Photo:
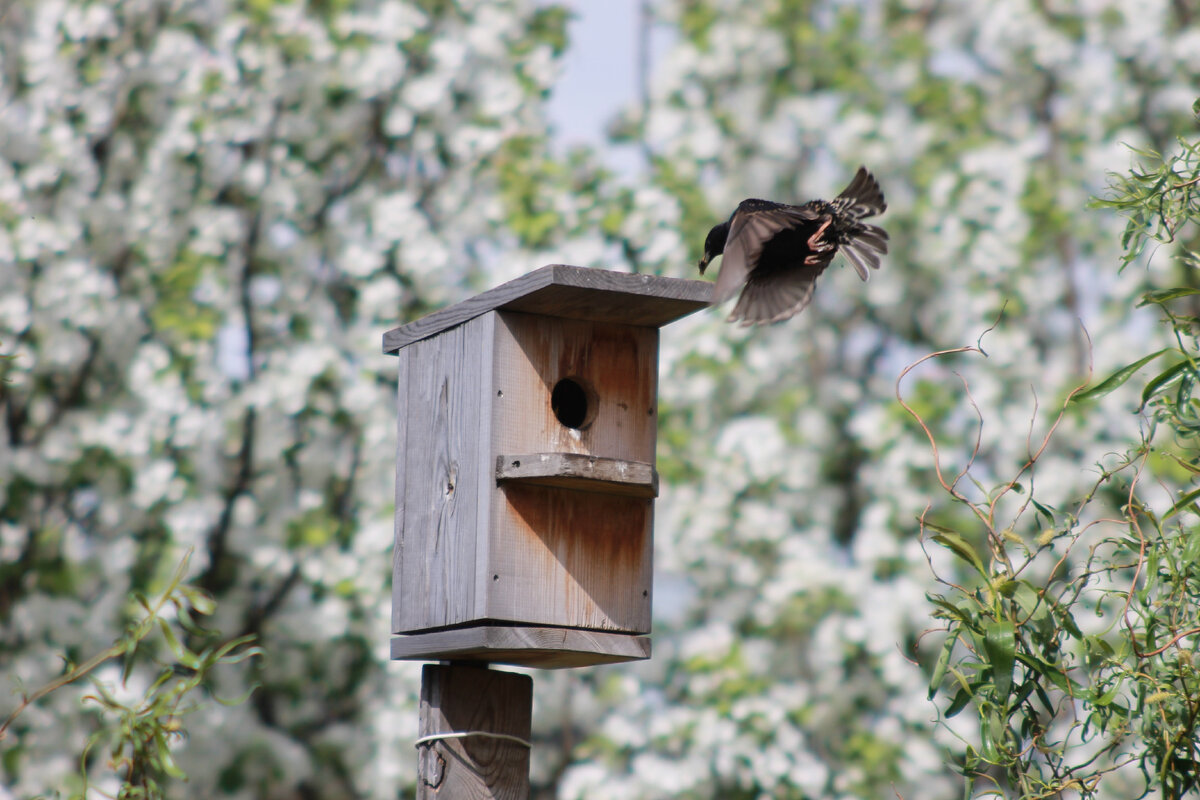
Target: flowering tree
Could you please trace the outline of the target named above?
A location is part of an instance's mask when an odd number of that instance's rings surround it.
[[[1124,4],[849,4],[779,2],[655,3],[657,19],[680,34],[656,74],[647,104],[629,111],[616,129],[650,154],[654,181],[678,198],[687,243],[697,257],[704,230],[747,196],[802,200],[839,191],[859,162],[875,170],[887,194],[892,253],[868,286],[835,269],[822,277],[813,307],[786,325],[747,333],[722,328],[714,316],[682,322],[668,334],[661,460],[670,479],[659,505],[659,566],[680,577],[688,603],[656,640],[656,660],[639,680],[611,679],[623,702],[579,752],[592,758],[567,772],[564,794],[574,797],[960,797],[964,772],[988,776],[986,714],[952,713],[953,687],[937,707],[926,700],[944,637],[930,634],[940,578],[974,591],[976,571],[917,522],[963,532],[974,552],[989,554],[987,537],[937,484],[926,435],[896,400],[896,380],[906,365],[931,352],[974,345],[988,356],[963,352],[919,365],[900,384],[901,395],[938,436],[941,471],[949,477],[972,466],[961,488],[968,502],[985,503],[1036,452],[1068,391],[1086,381],[1091,361],[1100,376],[1157,348],[1162,330],[1130,306],[1146,276],[1139,268],[1118,273],[1121,223],[1087,202],[1105,191],[1106,174],[1132,163],[1126,144],[1163,148],[1189,126],[1198,56],[1190,4],[1151,4],[1135,14]],[[1101,402],[1068,412],[1038,459],[1037,501],[1064,511],[1088,495],[1103,455],[1139,441],[1129,394],[1118,388]],[[1145,785],[1135,768],[1105,781],[1100,791],[1124,798]],[[1105,489],[1090,508],[1098,518],[1122,504],[1121,491]],[[998,521],[1018,510],[1034,487],[1000,502]],[[1079,614],[1086,636],[1112,623]],[[999,771],[999,791],[1023,791]],[[975,410],[951,370],[966,376]],[[953,652],[956,664],[969,654],[965,638]],[[980,778],[976,791],[996,791],[997,784]]]
[[[253,634],[263,656],[211,672],[211,690],[225,698],[259,687],[244,705],[204,704],[185,720],[188,737],[172,745],[190,795],[396,796],[414,781],[415,669],[387,664],[395,377],[378,347],[382,330],[545,263],[562,262],[690,276],[706,230],[747,196],[802,200],[838,192],[860,161],[876,171],[888,196],[892,254],[869,285],[831,269],[805,314],[784,325],[748,332],[699,314],[663,332],[656,657],[648,663],[538,676],[534,780],[540,795],[568,797],[957,797],[980,716],[939,719],[926,694],[943,643],[931,636],[935,575],[962,582],[972,569],[949,548],[922,545],[919,519],[957,531],[964,509],[940,493],[923,430],[894,399],[900,370],[926,353],[980,343],[987,361],[965,354],[920,365],[901,384],[903,398],[942,439],[941,468],[950,475],[970,461],[982,487],[1005,480],[1051,423],[1037,398],[1062,399],[1094,363],[1100,375],[1141,356],[1124,343],[1165,334],[1127,309],[1144,273],[1116,273],[1120,227],[1111,213],[1083,208],[1130,159],[1121,142],[1164,150],[1187,123],[1199,50],[1190,3],[996,4],[660,1],[649,9],[676,41],[652,75],[646,100],[614,123],[614,137],[640,145],[649,170],[632,181],[609,175],[587,151],[555,156],[541,106],[565,43],[563,10],[530,2],[367,0],[359,2],[17,0],[0,10],[0,341],[4,429],[0,434],[0,666],[31,688],[110,646],[136,612],[126,598],[165,588],[190,547],[189,582],[217,600],[213,624],[228,639]],[[15,794],[70,790],[89,736],[112,720],[77,703],[92,687],[69,685],[26,710],[0,747],[5,788]],[[1046,507],[1064,505],[1096,480],[1086,466],[1128,443],[1128,383],[1085,413],[1067,414],[1041,458],[1037,498]],[[952,369],[964,370],[985,426],[964,402]]]
[[[188,717],[176,759],[194,795],[390,795],[414,779],[403,757],[415,728],[414,671],[385,672],[392,523],[394,376],[379,349],[382,330],[529,264],[530,175],[545,143],[540,104],[563,45],[563,11],[524,3],[63,2],[5,3],[0,31],[0,149],[0,348],[5,352],[0,470],[2,671],[31,690],[61,673],[60,657],[78,663],[107,650],[136,610],[126,598],[163,589],[190,548],[190,584],[216,598],[214,625],[228,637],[254,636],[265,657],[211,673],[213,693],[228,698],[258,684],[250,702],[231,708],[209,703]],[[71,790],[89,734],[113,720],[79,698],[96,690],[84,682],[59,689],[15,720],[4,745],[4,785],[16,794]],[[104,759],[90,758],[85,768],[103,777]],[[154,679],[135,670],[126,683]]]

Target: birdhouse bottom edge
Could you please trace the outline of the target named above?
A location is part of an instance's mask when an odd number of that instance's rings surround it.
[[[651,655],[651,642],[649,636],[555,627],[479,625],[398,636],[391,640],[391,659],[413,661],[469,661],[506,664],[545,669],[570,668],[648,659]]]

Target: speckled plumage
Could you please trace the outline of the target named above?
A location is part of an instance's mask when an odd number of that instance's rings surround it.
[[[875,178],[861,166],[849,186],[832,201],[816,200],[797,206],[758,199],[742,200],[728,221],[713,227],[706,238],[705,254],[699,265],[701,274],[716,255],[724,256],[714,292],[714,304],[722,303],[744,286],[729,319],[747,325],[777,322],[792,317],[810,303],[816,280],[838,252],[844,254],[864,281],[880,264],[880,256],[887,253],[887,233],[881,228],[860,221],[886,211],[884,196]]]

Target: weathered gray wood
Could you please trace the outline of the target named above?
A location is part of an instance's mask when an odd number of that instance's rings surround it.
[[[659,334],[654,310],[678,284],[699,283],[682,294],[702,290],[707,303],[709,284],[551,266],[451,310],[410,342],[400,355],[396,535],[393,596],[393,633],[449,635],[448,628],[491,627],[577,629],[584,635],[619,635],[622,648],[651,627],[653,499],[656,495],[657,361]],[[502,644],[421,639],[413,644],[421,658],[456,659],[474,647],[479,659],[554,666],[638,658],[641,650],[618,652],[541,648],[524,632]],[[558,406],[587,408],[561,422],[550,402],[554,386],[565,378],[576,383],[587,400]],[[546,313],[494,309],[525,307]]]
[[[532,627],[508,627],[488,625],[452,630],[421,633],[391,639],[391,656],[392,660],[443,660],[505,663],[546,669],[579,667],[648,659],[651,653],[651,642],[649,637],[562,628]]]
[[[534,453],[497,456],[497,482],[513,481],[587,491],[651,498],[658,495],[658,476],[654,468],[648,463],[569,453]]]
[[[428,315],[416,321],[386,332],[383,338],[383,351],[388,354],[494,309],[501,309],[591,321],[659,327],[710,305],[713,284],[703,281],[624,273],[564,265],[549,265],[464,301]]]
[[[414,357],[415,349],[407,349],[397,353],[398,361],[397,401],[398,405],[396,467],[392,594],[393,598],[392,613],[392,633],[403,631],[404,616],[401,612],[403,601],[403,587],[408,580],[417,578],[415,571],[409,568],[410,575],[405,572],[405,556],[406,538],[410,547],[415,545],[415,527],[418,523],[415,519],[412,527],[406,527],[407,506],[408,420],[416,412],[409,397],[409,362]]]
[[[492,382],[494,313],[475,318],[441,336],[415,344],[409,351],[404,372],[407,384],[398,387],[408,419],[398,471],[403,477],[402,497],[397,501],[396,566],[393,579],[393,633],[459,624],[479,617],[485,605],[475,577],[487,559],[486,542],[477,542],[477,533],[487,525],[489,494],[494,491],[494,461],[490,449],[491,436],[490,387]]]
[[[531,741],[532,679],[528,676],[463,665],[426,665],[422,671],[419,734],[421,738],[442,734],[477,732],[515,737],[525,742]],[[418,800],[527,800],[530,791],[529,776],[530,748],[516,742],[494,737],[476,736],[440,739],[418,744]]]

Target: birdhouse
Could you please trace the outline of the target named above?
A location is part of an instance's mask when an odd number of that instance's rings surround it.
[[[652,521],[658,482],[656,467],[658,328],[709,304],[711,283],[551,265],[384,334],[384,352],[399,356],[397,488],[393,591],[392,659],[500,662],[539,667],[567,667],[648,658],[652,591]]]

